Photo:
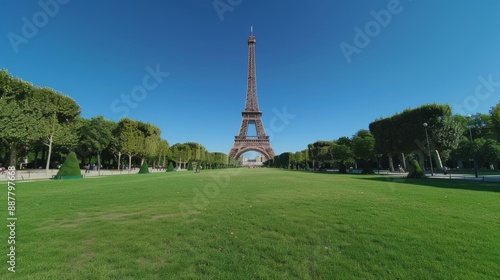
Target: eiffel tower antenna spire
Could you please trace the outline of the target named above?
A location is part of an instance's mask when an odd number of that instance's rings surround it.
[[[270,145],[269,136],[266,135],[262,121],[262,113],[259,108],[257,94],[256,76],[255,57],[255,49],[256,41],[253,32],[253,26],[251,26],[251,33],[248,39],[248,45],[249,49],[248,56],[248,74],[246,100],[244,111],[242,113],[242,121],[238,136],[235,136],[235,142],[229,153],[230,158],[237,159],[244,153],[248,151],[255,151],[260,153],[268,160],[273,159],[275,155],[274,151]],[[248,136],[248,131],[249,125],[255,126],[256,136]]]

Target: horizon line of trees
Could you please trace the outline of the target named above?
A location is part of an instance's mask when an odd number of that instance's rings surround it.
[[[38,87],[11,75],[4,68],[0,72],[0,163],[17,166],[18,158],[28,159],[28,166],[34,168],[44,166],[47,171],[63,161],[63,157],[74,150],[82,163],[86,164],[97,162],[98,167],[129,169],[146,161],[154,167],[166,167],[170,161],[179,169],[193,164],[212,168],[238,166],[239,162],[220,152],[210,153],[200,144],[194,142],[180,143],[170,146],[167,140],[161,139],[161,129],[155,125],[125,118],[117,122],[99,116],[89,119],[81,118],[81,107],[70,97],[47,87]],[[282,153],[263,165],[289,169],[305,169],[338,168],[341,173],[345,173],[348,167],[363,166],[363,173],[371,173],[374,166],[382,166],[394,171],[396,162],[406,168],[406,163],[416,158],[423,167],[429,161],[427,153],[431,150],[433,166],[439,168],[463,160],[476,163],[480,167],[497,169],[500,156],[500,102],[486,114],[479,113],[471,116],[454,115],[449,104],[427,104],[395,114],[389,117],[377,119],[368,125],[370,130],[362,129],[351,137],[344,136],[332,141],[318,141],[311,143],[302,151]],[[424,130],[429,134],[427,142]]]
[[[500,159],[500,102],[496,106],[492,107],[489,114],[478,113],[471,116],[454,115],[449,104],[428,104],[412,109],[408,109],[389,117],[378,119],[369,124],[369,130],[361,129],[351,137],[344,136],[332,141],[317,141],[308,145],[307,149],[295,152],[285,152],[265,162],[265,166],[288,169],[312,169],[316,170],[332,168],[338,169],[340,173],[347,173],[347,167],[362,167],[362,173],[373,173],[373,167],[384,168],[395,171],[396,164],[404,169],[416,167],[411,164],[415,158],[420,166],[430,166],[428,151],[431,151],[433,167],[439,170],[446,166],[451,167],[457,166],[457,162],[462,161],[468,168],[472,168],[472,161],[480,168],[498,169],[498,163]],[[425,129],[429,135],[427,142]]]
[[[75,151],[82,164],[96,163],[97,167],[103,166],[107,168],[130,169],[134,166],[142,165],[145,160],[154,167],[166,167],[170,161],[177,167],[186,167],[186,163],[196,164],[210,168],[218,168],[238,165],[238,162],[219,152],[209,152],[200,144],[192,142],[180,143],[170,146],[167,140],[161,138],[161,129],[152,124],[123,117],[119,122],[105,119],[102,115],[88,119],[81,118],[81,107],[70,97],[47,87],[39,87],[10,75],[4,68],[0,72],[0,162],[4,165],[17,166],[19,157],[28,160],[28,167],[35,168],[45,167],[46,171],[57,166],[69,152]]]

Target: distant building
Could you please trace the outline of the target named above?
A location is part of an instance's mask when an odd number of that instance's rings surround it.
[[[250,159],[246,157],[242,156],[240,158],[242,166],[247,166],[258,167],[262,166],[266,159],[263,155],[259,155],[254,159]]]
[[[265,158],[263,155],[259,155],[255,158],[255,162],[257,162],[261,163],[265,162],[266,159]]]

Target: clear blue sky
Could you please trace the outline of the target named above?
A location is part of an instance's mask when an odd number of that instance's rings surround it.
[[[466,114],[485,113],[500,100],[500,1],[445,0],[439,1],[424,0],[378,1],[359,0],[315,1],[222,0],[214,3],[226,3],[230,9],[217,12],[212,0],[132,1],[62,1],[58,2],[41,0],[50,4],[47,14],[37,1],[2,1],[0,13],[0,68],[7,68],[11,74],[40,86],[50,87],[74,98],[81,106],[85,118],[101,115],[117,122],[124,113],[123,105],[129,108],[127,117],[155,124],[162,129],[162,137],[172,143],[193,141],[201,143],[210,151],[229,152],[239,128],[245,100],[247,71],[247,40],[252,24],[257,41],[256,54],[258,96],[264,124],[276,153],[301,150],[316,140],[332,140],[342,136],[352,136],[358,129],[366,129],[373,120],[427,103],[448,103],[456,109],[460,104]],[[130,95],[148,74],[147,66],[170,74],[159,77],[160,83],[153,79],[147,81],[149,89],[135,109],[121,101],[121,95]],[[347,58],[341,47],[342,42],[358,49]],[[356,27],[371,34],[369,43],[357,34]],[[481,86],[478,76],[494,81],[489,87]],[[284,111],[295,117],[281,120],[276,112]],[[381,23],[374,23],[374,14],[379,14]],[[28,27],[34,23],[36,32]]]

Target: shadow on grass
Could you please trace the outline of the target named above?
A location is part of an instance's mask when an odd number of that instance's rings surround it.
[[[500,183],[468,181],[453,179],[417,179],[395,178],[381,175],[381,177],[377,177],[373,176],[367,177],[359,176],[358,178],[362,180],[367,180],[381,182],[387,182],[405,184],[418,185],[432,187],[454,189],[458,189],[478,191],[500,192]]]

